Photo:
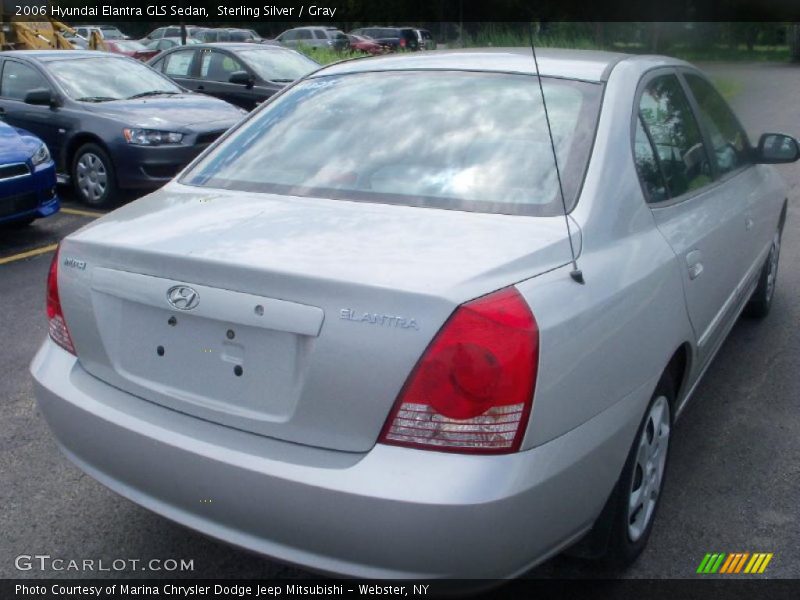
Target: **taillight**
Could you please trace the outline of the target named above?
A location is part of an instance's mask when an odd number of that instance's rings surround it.
[[[528,305],[515,288],[509,287],[459,306],[435,337],[415,367],[400,394],[379,438],[381,443],[453,452],[478,453],[507,453],[519,450],[531,409],[538,366],[538,327]]]
[[[47,282],[47,298],[46,309],[49,325],[49,334],[52,340],[60,346],[72,354],[76,354],[74,348],[63,314],[60,302],[58,287],[58,269],[59,247],[56,251],[50,265]]]
[[[399,45],[401,48],[405,48],[406,46],[406,40],[402,38],[399,41]]]

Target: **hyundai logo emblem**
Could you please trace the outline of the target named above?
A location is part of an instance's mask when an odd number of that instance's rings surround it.
[[[192,287],[181,285],[170,287],[167,293],[167,300],[171,306],[179,310],[190,310],[195,308],[199,303],[199,295]]]

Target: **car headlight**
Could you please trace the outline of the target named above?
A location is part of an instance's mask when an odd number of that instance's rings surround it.
[[[48,149],[45,144],[41,144],[30,159],[34,167],[47,162],[50,161],[50,154]]]
[[[180,143],[183,138],[183,133],[147,129],[133,128],[124,128],[123,133],[125,139],[129,144],[154,146]]]

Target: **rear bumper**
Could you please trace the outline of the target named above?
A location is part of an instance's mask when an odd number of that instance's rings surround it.
[[[365,454],[330,451],[276,441],[209,423],[139,399],[106,384],[86,373],[74,357],[47,340],[31,364],[39,407],[67,457],[107,487],[154,512],[223,541],[314,570],[360,577],[401,578],[493,578],[517,575],[563,548],[585,532],[601,509],[617,477],[643,409],[639,395],[632,395],[564,436],[529,451],[503,456],[468,456],[377,445]]]

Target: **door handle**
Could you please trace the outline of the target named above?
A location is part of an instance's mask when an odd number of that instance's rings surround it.
[[[693,250],[686,255],[687,267],[690,280],[694,280],[701,275],[704,269],[703,265],[701,261],[702,257],[702,253],[698,250]]]
[[[749,231],[753,228],[754,224],[754,220],[750,217],[746,217],[745,222],[745,231]]]

